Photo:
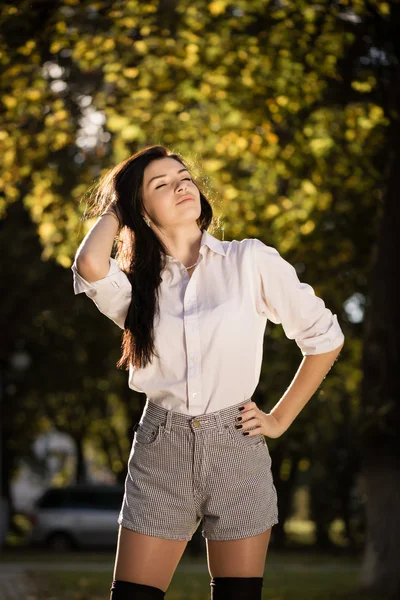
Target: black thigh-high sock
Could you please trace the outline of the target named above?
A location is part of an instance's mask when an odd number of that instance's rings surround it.
[[[261,600],[262,596],[263,577],[251,577],[247,578],[241,577],[212,577],[210,584],[211,588],[211,600]]]
[[[110,600],[164,600],[165,596],[165,592],[159,588],[148,585],[141,584],[119,580],[114,580],[110,589],[111,593]]]

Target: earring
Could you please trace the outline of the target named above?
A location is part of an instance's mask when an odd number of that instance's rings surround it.
[[[150,227],[150,220],[146,217],[144,216],[143,218],[147,225]]]

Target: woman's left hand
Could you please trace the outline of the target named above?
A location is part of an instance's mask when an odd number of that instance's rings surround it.
[[[242,405],[245,408],[241,411],[239,411],[235,419],[235,426],[240,424],[243,426],[239,430],[243,432],[256,425],[258,426],[247,433],[250,437],[261,433],[270,438],[275,439],[281,436],[284,432],[277,419],[270,413],[266,413],[260,410],[253,400]]]

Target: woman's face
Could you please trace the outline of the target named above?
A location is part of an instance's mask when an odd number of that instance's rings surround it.
[[[192,180],[189,171],[178,161],[169,157],[164,157],[153,161],[144,169],[143,186],[143,202],[146,213],[153,223],[162,229],[192,223],[198,219],[201,213],[200,192]],[[192,196],[189,200],[179,203],[185,196]]]

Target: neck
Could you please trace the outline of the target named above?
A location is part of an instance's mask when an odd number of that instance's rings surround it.
[[[197,227],[197,228],[193,235],[189,236],[184,240],[180,239],[175,241],[168,237],[167,248],[167,254],[180,261],[184,265],[188,267],[193,266],[197,261],[200,249],[203,232]]]

